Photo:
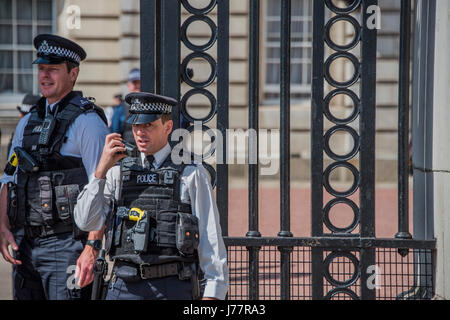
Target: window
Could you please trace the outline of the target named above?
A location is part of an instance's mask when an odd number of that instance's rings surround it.
[[[309,98],[311,90],[312,54],[312,0],[292,0],[291,5],[291,100],[300,100]],[[278,102],[279,98],[280,84],[280,22],[281,8],[279,0],[269,0],[264,2],[266,5],[264,53],[265,57],[264,99],[267,103]]]
[[[32,62],[35,58],[34,48],[32,41],[37,34],[44,33],[54,33],[55,27],[55,6],[53,0],[0,0],[0,94],[35,93],[39,92],[36,73],[37,69],[33,67]]]

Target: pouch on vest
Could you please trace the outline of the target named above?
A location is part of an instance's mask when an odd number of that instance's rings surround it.
[[[113,211],[112,213],[111,211],[106,220],[105,226],[106,224],[105,231],[105,249],[107,255],[110,251],[112,246],[114,234],[114,223],[115,219],[114,208],[113,206]]]
[[[50,226],[54,224],[54,221],[52,213],[52,186],[50,177],[46,176],[42,176],[38,179],[41,207],[41,215],[43,220],[45,224]]]
[[[73,215],[74,209],[77,199],[79,192],[79,186],[76,184],[69,185],[55,186],[56,205],[59,217],[63,223],[69,225],[73,223]]]
[[[133,242],[135,252],[146,252],[148,247],[149,230],[150,222],[150,217],[148,212],[144,212],[142,216],[136,223],[132,230],[131,238]]]
[[[8,182],[7,187],[8,187],[7,191],[7,215],[11,226],[15,226],[15,223],[17,219],[18,211],[17,193],[16,186],[13,182]]]
[[[113,224],[114,222],[113,236],[114,246],[119,246],[121,241],[122,231],[124,220],[119,218],[118,217],[114,215],[114,219]]]
[[[157,223],[156,230],[157,246],[166,247],[176,247],[176,241],[175,228],[177,217],[177,212],[159,212],[157,215]]]
[[[199,233],[198,218],[190,214],[183,213],[179,212],[177,215],[176,228],[176,244],[177,248],[182,255],[192,255],[198,247],[199,241]]]
[[[114,270],[115,275],[123,280],[123,281],[128,282],[133,282],[140,281],[141,279],[140,275],[138,274],[138,270],[135,266],[125,265],[121,265],[117,267]]]

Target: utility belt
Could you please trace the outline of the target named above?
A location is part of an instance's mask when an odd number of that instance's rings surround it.
[[[114,274],[118,277],[127,282],[134,282],[142,280],[146,280],[162,278],[172,276],[177,276],[181,280],[187,280],[192,278],[196,272],[195,263],[175,262],[154,265],[146,264],[136,264],[120,260],[116,260],[114,267]]]
[[[38,205],[40,210],[40,214],[45,224],[50,226],[59,222],[60,221],[64,224],[69,225],[73,225],[73,214],[79,192],[79,185],[75,184],[61,185],[53,186],[48,176],[44,176],[38,179],[39,185],[39,196],[40,194]],[[54,215],[56,210],[56,218]]]
[[[58,234],[72,232],[74,228],[74,226],[73,225],[69,225],[62,223],[58,223],[52,226],[44,226],[46,225],[38,226],[24,226],[25,235],[30,238],[40,238]],[[78,237],[74,236],[74,238],[80,238]]]

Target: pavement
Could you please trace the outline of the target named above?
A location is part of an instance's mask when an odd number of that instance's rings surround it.
[[[12,270],[11,265],[4,260],[0,255],[0,300],[11,300],[12,298],[11,274]]]
[[[376,236],[382,238],[392,238],[397,231],[397,192],[396,185],[377,185],[375,197]],[[280,197],[279,184],[262,182],[259,191],[259,230],[263,236],[276,236],[280,228]],[[291,183],[291,230],[296,237],[310,237],[311,216],[310,218],[311,196],[309,184]],[[246,181],[230,184],[229,205],[229,236],[245,236],[248,229],[248,190],[246,186]],[[11,266],[0,257],[0,300],[10,300],[12,296],[11,281]],[[337,227],[344,227],[350,224],[353,218],[352,211],[338,204],[329,217]],[[358,205],[358,192],[350,197]],[[332,198],[324,195],[325,202]],[[412,199],[410,199],[410,213],[412,210]],[[410,219],[410,229],[412,232],[412,219]]]

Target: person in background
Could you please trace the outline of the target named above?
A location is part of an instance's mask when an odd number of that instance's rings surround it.
[[[22,118],[30,112],[31,107],[37,103],[41,97],[40,95],[26,94],[24,97],[20,106],[17,106],[17,108],[20,113],[20,118]]]
[[[123,134],[124,128],[124,124],[126,119],[125,114],[122,95],[117,93],[114,97],[114,102],[115,104],[113,108],[113,112],[110,130],[111,133],[116,133]]]
[[[114,111],[114,106],[108,106],[104,108],[104,110],[105,116],[107,120],[107,124],[108,128],[111,128],[112,123],[112,119]]]
[[[135,145],[134,137],[132,132],[132,128],[131,124],[130,124],[125,121],[129,115],[129,111],[130,107],[128,103],[124,102],[123,104],[124,108],[124,117],[122,122],[123,130],[121,134],[123,140],[130,144]],[[141,88],[141,83],[140,68],[132,68],[129,73],[127,82],[127,86],[129,93],[135,93],[140,92]]]

